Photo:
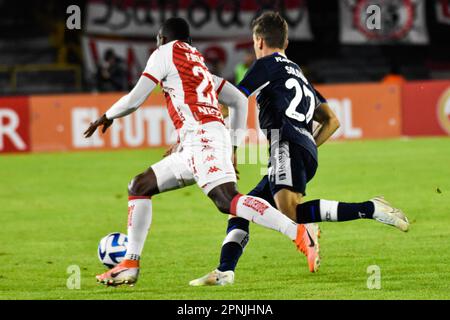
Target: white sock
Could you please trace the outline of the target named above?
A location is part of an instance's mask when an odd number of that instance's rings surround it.
[[[335,222],[339,221],[338,218],[338,208],[339,202],[337,201],[332,201],[328,200],[320,199],[320,211],[321,221],[330,221]]]
[[[146,238],[152,222],[152,203],[149,197],[144,197],[130,196],[128,203],[128,244],[127,248],[126,259],[139,260],[145,243]]]
[[[297,224],[279,211],[274,208],[266,201],[257,197],[246,195],[238,195],[232,200],[230,213],[265,227],[275,230],[284,234],[292,240],[295,240],[297,236]]]

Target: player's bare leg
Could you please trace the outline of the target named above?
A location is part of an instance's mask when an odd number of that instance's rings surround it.
[[[128,187],[129,200],[128,203],[128,244],[127,253],[124,260],[118,265],[112,269],[100,275],[96,276],[98,282],[110,286],[116,286],[125,284],[130,285],[134,285],[137,281],[139,273],[139,261],[152,219],[152,209],[151,196],[159,193],[155,174],[152,168],[149,169],[135,177],[130,183]]]
[[[317,272],[320,266],[319,245],[318,239],[319,237],[319,227],[315,224],[304,224],[306,225],[299,224],[298,229],[299,235],[296,241],[297,248],[306,255],[308,262],[310,272]],[[297,221],[297,207],[301,202],[303,196],[301,193],[295,192],[289,189],[282,189],[273,196],[278,209],[283,213],[294,221]]]

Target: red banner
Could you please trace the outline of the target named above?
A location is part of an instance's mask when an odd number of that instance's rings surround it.
[[[429,81],[425,82],[410,82],[403,85],[402,96],[402,113],[403,117],[402,133],[405,135],[419,136],[417,135],[450,135],[450,81]]]
[[[28,152],[30,149],[30,118],[28,101],[28,97],[13,97],[11,98],[0,98],[0,153],[13,152]]]

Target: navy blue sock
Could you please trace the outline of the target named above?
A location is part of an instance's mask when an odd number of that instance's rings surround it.
[[[349,221],[364,218],[369,219],[373,219],[374,207],[373,202],[369,201],[358,203],[349,203],[324,200],[313,200],[301,204],[297,206],[297,223],[308,223],[326,221]],[[320,207],[322,202],[322,208]]]
[[[220,260],[220,264],[217,269],[220,271],[234,271],[241,255],[249,239],[249,222],[242,218],[236,217],[228,220],[227,235],[222,246]]]
[[[358,219],[372,219],[374,211],[374,206],[373,202],[369,201],[358,203],[349,203],[339,202],[338,209],[338,221],[346,221]]]

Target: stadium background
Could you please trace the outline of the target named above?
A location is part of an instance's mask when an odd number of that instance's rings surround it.
[[[264,6],[277,8],[286,14],[290,22],[290,44],[287,52],[290,58],[299,63],[308,77],[324,92],[343,125],[333,138],[350,139],[377,138],[422,135],[448,135],[450,131],[450,94],[448,90],[450,74],[450,10],[448,1],[391,1],[391,7],[384,5],[382,13],[382,32],[368,30],[365,24],[369,16],[366,12],[367,7],[378,1],[279,1],[274,3],[261,1],[92,1],[79,2],[82,24],[80,29],[69,30],[66,23],[72,12],[65,12],[72,3],[65,1],[30,2],[31,8],[25,11],[17,2],[1,2],[1,63],[0,67],[1,97],[3,131],[0,152],[56,151],[61,150],[158,146],[168,145],[173,139],[172,128],[160,95],[153,95],[135,117],[124,121],[123,129],[116,130],[104,141],[99,136],[89,141],[82,138],[83,129],[89,121],[105,110],[120,94],[104,93],[124,91],[132,87],[146,63],[149,54],[155,47],[155,36],[161,19],[175,13],[185,17],[191,22],[194,42],[205,55],[212,71],[235,83],[236,66],[244,62],[252,45],[248,27],[251,20]],[[100,76],[106,51],[118,57],[114,71],[109,79]],[[252,102],[249,123],[250,128],[256,128],[256,110]]]
[[[324,249],[328,247],[328,261],[335,272],[317,279],[303,278],[310,294],[298,293],[295,286],[286,291],[275,280],[268,283],[273,293],[247,275],[264,276],[265,267],[277,269],[281,265],[268,263],[267,256],[277,257],[277,240],[257,229],[250,245],[258,248],[258,239],[270,238],[274,245],[262,258],[251,250],[241,264],[248,291],[234,292],[228,289],[217,295],[209,291],[191,292],[183,287],[189,278],[210,271],[195,261],[186,248],[179,254],[176,244],[168,247],[155,243],[178,232],[187,233],[185,242],[197,249],[196,237],[210,244],[199,256],[210,256],[207,268],[214,266],[225,223],[222,216],[205,213],[211,220],[202,217],[206,203],[197,191],[179,191],[192,208],[182,203],[174,204],[170,195],[161,195],[158,209],[164,212],[182,211],[181,225],[196,221],[206,225],[211,234],[207,237],[197,228],[169,230],[174,218],[156,218],[168,224],[150,234],[155,240],[145,250],[153,250],[154,268],[162,268],[170,253],[189,263],[179,271],[180,276],[160,274],[161,279],[142,280],[142,285],[168,287],[168,291],[137,290],[137,298],[418,298],[448,298],[448,248],[450,202],[448,198],[450,165],[450,0],[363,1],[355,0],[216,1],[212,0],[134,1],[130,0],[40,1],[4,1],[0,2],[0,198],[3,248],[0,255],[8,257],[9,262],[0,276],[1,298],[131,298],[118,289],[116,297],[87,284],[93,295],[70,294],[65,287],[67,265],[72,262],[86,266],[83,272],[91,278],[99,269],[92,248],[101,237],[115,228],[123,230],[125,216],[116,213],[125,209],[123,189],[130,177],[161,157],[164,148],[175,138],[161,92],[153,94],[135,114],[115,122],[109,133],[86,140],[81,136],[88,124],[133,86],[155,44],[155,36],[162,19],[176,13],[191,22],[194,43],[204,54],[211,69],[234,83],[251,57],[250,20],[264,9],[273,8],[284,13],[290,21],[290,43],[286,55],[301,66],[307,76],[328,99],[341,122],[341,127],[332,138],[344,141],[321,148],[321,169],[310,190],[314,196],[357,199],[375,195],[380,189],[412,214],[413,230],[407,239],[364,223],[325,227]],[[392,265],[386,291],[377,295],[365,289],[364,267],[368,264],[360,256],[381,256]],[[367,6],[377,3],[382,9],[381,30],[367,30]],[[244,163],[241,168],[241,183],[244,191],[251,188],[260,169]],[[81,10],[81,29],[68,29],[67,22],[73,12],[66,9],[75,3]],[[380,238],[383,244],[402,241],[395,249],[410,253],[399,257],[397,250],[381,249],[373,245]],[[257,128],[257,110],[252,100],[249,106],[249,128]],[[286,279],[297,277],[293,262]],[[341,243],[347,244],[346,253],[333,256],[341,247]],[[247,139],[251,144],[261,140],[260,133]],[[107,55],[115,57],[109,65],[104,62]],[[346,265],[354,258],[355,270]],[[98,213],[96,199],[103,205]],[[354,273],[359,268],[364,271],[362,276]],[[93,215],[100,224],[91,223]],[[408,284],[406,291],[401,291],[404,283]],[[67,253],[67,242],[73,248]],[[17,242],[25,245],[17,250]],[[83,151],[104,150],[100,153]],[[107,179],[101,172],[109,172]]]

